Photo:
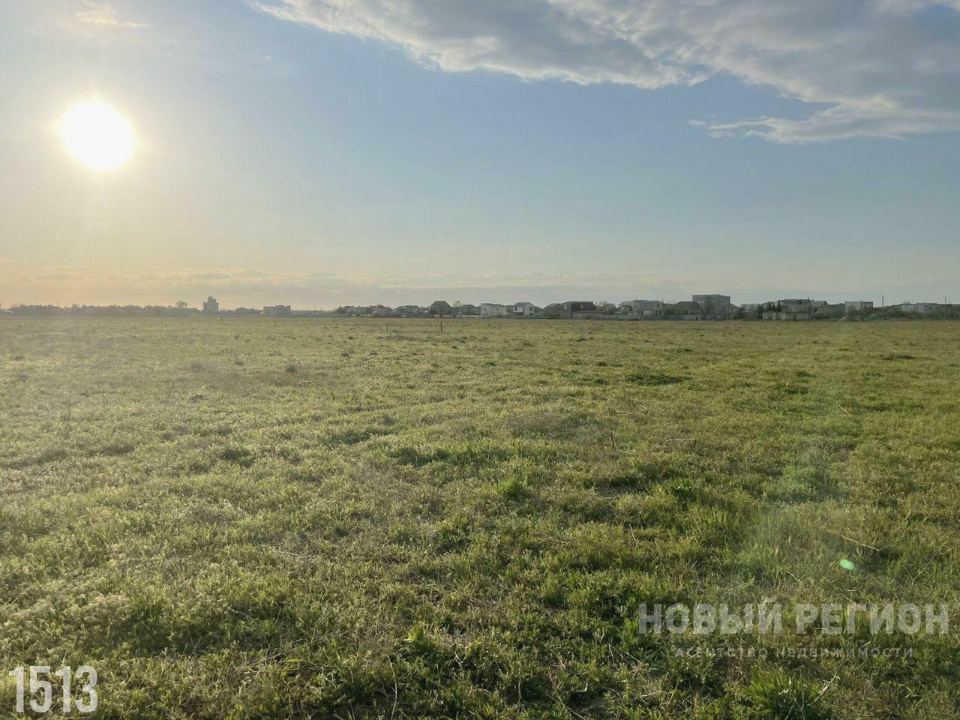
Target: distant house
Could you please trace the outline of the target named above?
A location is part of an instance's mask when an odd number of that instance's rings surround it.
[[[208,296],[207,300],[203,302],[203,308],[202,312],[208,314],[216,314],[220,312],[220,306],[217,300],[212,296]]]
[[[847,307],[843,303],[831,304],[825,301],[806,299],[784,299],[777,302],[775,310],[771,303],[771,309],[763,313],[763,320],[786,321],[801,321],[834,317],[838,318],[844,315]]]
[[[552,318],[564,318],[568,319],[572,318],[574,313],[597,313],[597,307],[593,302],[585,301],[568,301],[568,302],[552,304],[543,309],[544,316]]]
[[[527,302],[520,302],[508,305],[493,303],[481,303],[479,311],[480,316],[488,318],[495,317],[529,317],[537,313],[539,310],[533,303]]]
[[[292,315],[292,308],[288,305],[278,305],[274,306],[264,306],[262,315],[269,317],[288,317]]]
[[[402,317],[421,317],[427,314],[427,310],[417,305],[404,305],[395,308],[394,313]]]
[[[874,303],[869,301],[846,301],[844,304],[845,312],[858,312],[868,310],[872,310],[874,307]]]
[[[790,320],[805,320],[832,317],[840,317],[847,311],[844,303],[831,304],[825,301],[806,299],[783,299],[778,302],[780,313],[789,316],[769,319]],[[763,319],[767,319],[767,312]]]
[[[336,313],[356,317],[389,317],[395,313],[391,308],[379,304],[368,306],[345,306],[337,309]]]
[[[740,308],[732,303],[730,296],[715,294],[708,294],[706,295],[692,295],[692,301],[697,302],[706,316],[715,317],[730,317],[735,315],[739,312]]]
[[[457,314],[463,316],[476,316],[480,315],[480,309],[478,306],[470,304],[462,304],[453,309]]]
[[[899,306],[901,311],[905,313],[924,315],[934,314],[952,307],[951,306],[937,303],[904,303]]]
[[[496,317],[506,317],[508,314],[508,308],[506,305],[493,303],[481,303],[480,308],[480,316],[485,318]]]
[[[453,315],[453,308],[448,302],[441,300],[433,302],[429,307],[430,314],[434,316],[446,316]]]
[[[800,312],[782,311],[780,312],[774,311],[763,312],[763,320],[782,321],[808,321],[813,319],[813,315],[809,312]]]
[[[249,308],[239,307],[234,310],[234,314],[240,316],[259,316],[262,314],[260,310],[257,310],[253,308]]]
[[[692,295],[692,301],[698,303],[705,314],[710,315],[719,315],[730,314],[733,307],[730,296],[715,294],[707,294],[705,295]]]
[[[808,313],[812,314],[828,305],[827,301],[822,301],[807,299],[783,299],[778,302],[784,312],[793,313]]]
[[[632,300],[620,304],[619,309],[622,313],[637,315],[644,317],[662,317],[664,305],[662,301],[642,300]]]
[[[524,301],[508,306],[509,313],[516,316],[528,317],[534,314],[538,311],[538,308],[532,303]]]

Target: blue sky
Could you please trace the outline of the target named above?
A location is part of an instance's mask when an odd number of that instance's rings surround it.
[[[333,13],[326,0],[218,1],[179,3],[53,1],[39,4],[0,0],[0,129],[0,302],[196,302],[212,292],[227,306],[291,303],[299,307],[330,307],[343,303],[514,300],[685,298],[694,292],[724,292],[743,302],[793,296],[903,300],[960,299],[960,135],[960,13],[955,3],[902,0],[838,3],[813,0],[801,12],[783,0],[730,0],[621,3],[613,0],[475,4],[413,0],[402,7],[379,0],[347,0]],[[63,152],[56,125],[72,104],[99,96],[131,120],[140,145],[129,167],[96,176]]]

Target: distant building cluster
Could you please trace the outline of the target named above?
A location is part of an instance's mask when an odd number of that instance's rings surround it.
[[[277,305],[275,306],[265,306],[262,311],[262,315],[268,317],[288,317],[292,316],[292,307],[289,305]]]
[[[40,306],[16,305],[0,313],[33,316],[104,316],[180,317],[191,316],[291,318],[296,317],[436,318],[469,318],[498,320],[521,319],[612,320],[719,320],[732,319],[778,321],[806,321],[822,319],[855,320],[871,318],[928,317],[960,319],[960,305],[946,303],[910,302],[878,307],[872,301],[853,300],[837,303],[811,299],[784,299],[762,303],[733,304],[730,296],[718,294],[692,295],[691,300],[676,302],[636,299],[615,304],[601,301],[573,300],[540,307],[531,302],[468,304],[438,300],[426,306],[404,305],[392,308],[384,305],[342,306],[333,311],[295,310],[289,305],[264,306],[260,309],[242,307],[224,311],[216,298],[208,295],[200,311],[181,301],[174,306]]]
[[[334,315],[377,318],[438,317],[491,319],[580,319],[603,320],[709,320],[742,319],[796,321],[826,318],[863,317],[876,313],[894,316],[898,314],[922,316],[960,314],[960,306],[929,303],[906,303],[878,309],[872,301],[854,300],[838,303],[808,299],[786,299],[764,303],[735,305],[730,296],[719,294],[697,294],[688,301],[668,302],[661,300],[631,300],[617,304],[583,300],[575,300],[538,307],[533,302],[467,304],[438,300],[426,306],[405,305],[392,308],[383,305],[361,306],[343,306],[334,311]]]

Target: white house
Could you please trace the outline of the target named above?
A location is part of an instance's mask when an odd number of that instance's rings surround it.
[[[500,304],[490,303],[481,303],[480,308],[480,317],[506,317],[508,314],[508,306]]]
[[[938,303],[904,303],[900,305],[900,309],[902,312],[923,315],[932,314],[949,307]]]
[[[663,314],[663,301],[641,300],[634,300],[621,303],[619,307],[621,312],[643,316],[658,317]]]
[[[529,302],[519,302],[508,307],[508,311],[512,314],[524,317],[528,317],[537,312],[537,307],[533,304]]]

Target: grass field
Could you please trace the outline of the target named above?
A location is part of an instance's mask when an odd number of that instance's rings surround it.
[[[100,674],[100,718],[797,718],[954,718],[960,716],[960,645],[956,626],[945,636],[796,635],[735,637],[644,634],[636,621],[641,603],[945,602],[960,607],[960,323],[637,323],[444,321],[397,321],[33,320],[0,320],[0,715],[14,707],[14,683],[5,673],[20,665],[94,665]],[[911,647],[913,657],[803,658],[775,653],[794,648]],[[738,650],[767,648],[765,659]]]

